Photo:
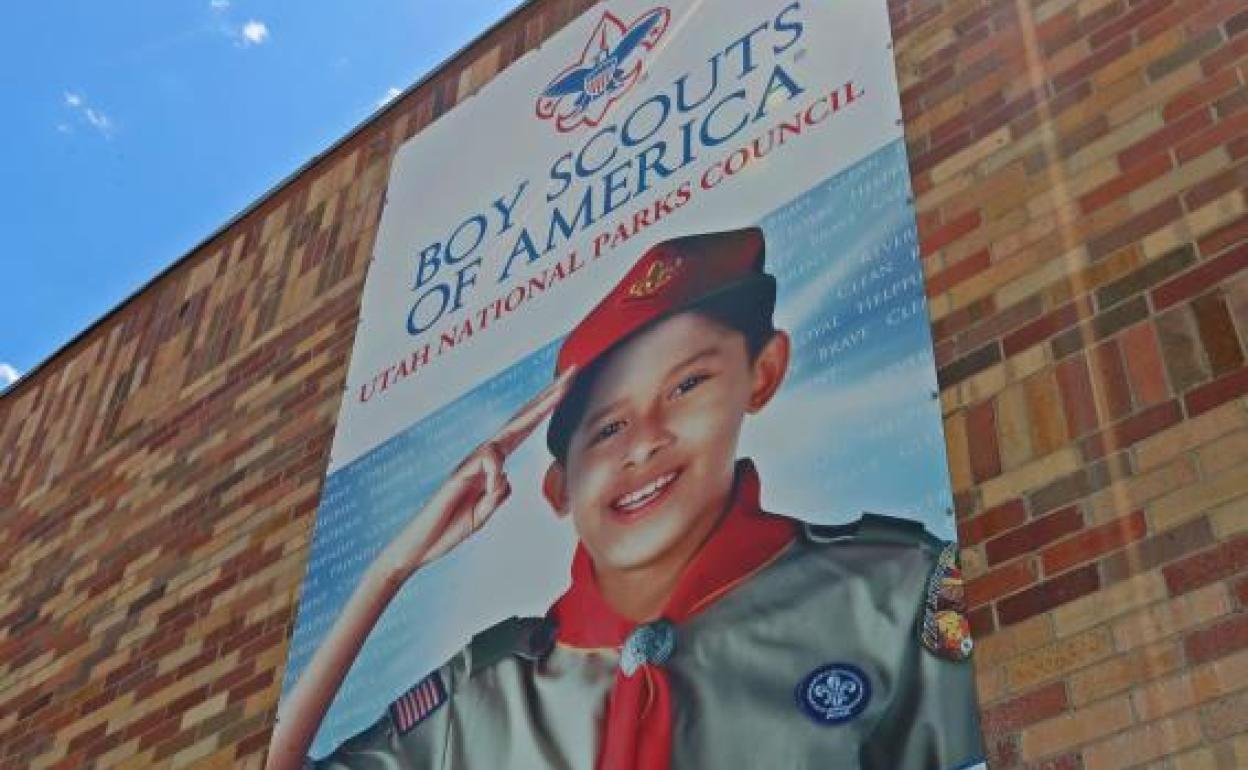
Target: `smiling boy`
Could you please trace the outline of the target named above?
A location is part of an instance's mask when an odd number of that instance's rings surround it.
[[[983,762],[954,548],[934,540],[916,523],[867,515],[853,525],[817,527],[761,510],[759,474],[736,453],[743,420],[764,410],[781,386],[789,365],[790,338],[772,326],[776,281],[764,271],[763,233],[752,228],[678,238],[654,246],[568,336],[559,352],[556,381],[464,461],[376,561],[282,708],[270,749],[271,770],[298,767],[323,715],[364,639],[400,585],[481,527],[511,492],[504,461],[549,413],[547,442],[553,456],[542,489],[556,514],[570,518],[579,539],[569,588],[543,619],[509,620],[475,638],[462,653],[399,698],[374,726],[310,766],[322,768],[577,768],[603,770],[686,768],[861,768],[865,770],[954,770]]]

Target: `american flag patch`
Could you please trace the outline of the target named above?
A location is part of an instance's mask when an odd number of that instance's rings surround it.
[[[419,724],[442,705],[447,699],[447,692],[439,674],[435,671],[392,703],[389,708],[392,721],[400,734],[405,734]]]

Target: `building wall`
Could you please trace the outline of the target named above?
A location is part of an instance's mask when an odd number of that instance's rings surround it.
[[[979,648],[975,657],[993,769],[1248,768],[1248,201],[1248,15],[1241,0],[890,0],[953,474]],[[278,695],[287,642],[391,157],[397,146],[592,3],[537,0],[262,202],[0,398],[0,768],[260,768]]]

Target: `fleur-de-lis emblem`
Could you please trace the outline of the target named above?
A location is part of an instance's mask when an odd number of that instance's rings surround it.
[[[679,257],[669,259],[657,259],[650,264],[644,275],[630,286],[627,295],[629,299],[644,299],[654,296],[661,289],[672,280],[678,270],[681,261]]]

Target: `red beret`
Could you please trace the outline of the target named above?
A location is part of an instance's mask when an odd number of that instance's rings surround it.
[[[677,313],[721,293],[760,283],[774,284],[774,279],[763,271],[765,245],[761,228],[751,228],[687,236],[662,242],[650,248],[596,307],[575,327],[564,341],[557,358],[556,375],[575,365],[582,370],[612,347],[651,322]]]

